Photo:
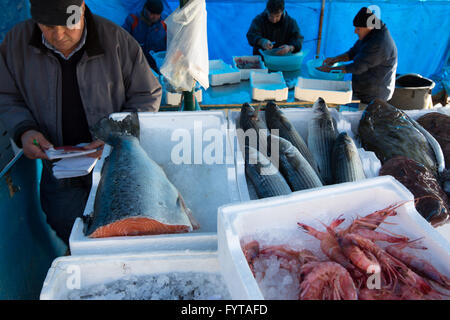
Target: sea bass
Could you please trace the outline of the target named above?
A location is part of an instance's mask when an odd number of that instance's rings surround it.
[[[333,171],[334,183],[339,183],[356,181],[361,180],[366,178],[364,172],[362,163],[356,146],[353,140],[346,132],[341,132],[338,136],[334,144],[332,156],[332,165]]]
[[[317,163],[321,178],[325,185],[332,184],[333,182],[333,178],[331,164],[331,158],[332,150],[337,134],[336,127],[333,119],[324,100],[322,98],[318,98],[313,107],[314,116],[309,123],[308,128],[308,147]]]
[[[277,129],[279,130],[279,136],[289,141],[293,146],[297,148],[302,155],[309,163],[314,170],[318,173],[318,169],[317,164],[314,158],[303,139],[286,116],[280,108],[273,102],[269,102],[266,106],[265,113],[265,118],[268,128],[272,130]]]
[[[245,146],[245,168],[246,176],[249,178],[253,185],[259,198],[264,198],[287,194],[291,193],[291,189],[286,181],[277,168],[260,152],[254,148],[249,146]]]
[[[317,174],[308,162],[298,150],[287,140],[278,136],[272,135],[272,137],[279,145],[279,169],[281,173],[290,186],[292,191],[298,191],[324,186]],[[271,157],[275,156],[272,152]]]
[[[266,124],[259,116],[259,107],[254,108],[247,103],[244,103],[241,108],[239,123],[244,135],[242,145],[248,145],[256,149],[261,152],[265,155],[268,155],[268,148],[270,134]]]
[[[179,192],[168,179],[163,169],[148,156],[139,143],[139,121],[137,113],[133,113],[120,122],[105,118],[95,125],[93,129],[95,136],[111,145],[112,149],[103,166],[100,180],[96,194],[93,213],[87,219],[85,227],[85,234],[92,238],[124,236],[149,235],[188,232],[199,227]]]

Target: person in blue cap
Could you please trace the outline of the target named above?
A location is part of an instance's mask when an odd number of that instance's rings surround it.
[[[345,53],[335,57],[324,59],[324,65],[316,69],[321,71],[328,72],[332,70],[340,70],[345,73],[352,73],[352,86],[354,99],[359,99],[361,104],[365,105],[377,98],[387,101],[392,97],[395,87],[395,83],[397,64],[397,50],[396,45],[390,34],[386,26],[370,9],[363,7],[359,11],[354,18],[353,23],[358,39],[352,48]],[[341,66],[333,67],[334,64],[343,61],[352,61],[351,63]]]
[[[164,7],[162,0],[147,0],[143,8],[140,13],[132,13],[128,15],[122,27],[130,33],[137,41],[141,46],[149,64],[152,69],[159,74],[160,74],[159,70],[153,57],[151,56],[150,51],[157,52],[166,51],[167,47],[167,27],[161,17]]]

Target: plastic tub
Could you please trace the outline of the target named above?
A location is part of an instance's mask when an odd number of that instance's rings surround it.
[[[417,109],[426,109],[432,107],[431,92],[435,85],[434,81],[417,74],[405,74],[397,77],[395,84],[396,84],[392,98],[388,102],[397,108],[406,110]]]
[[[309,51],[309,50],[300,51],[296,53],[291,53],[284,55],[278,55],[275,53],[279,50],[276,48],[269,50],[260,50],[261,55],[262,54],[264,62],[267,68],[272,71],[293,71],[300,70],[302,65],[303,60]]]
[[[301,222],[318,229],[322,230],[321,222],[328,224],[339,215],[346,219],[341,226],[346,228],[358,215],[363,216],[401,201],[414,199],[412,194],[400,183],[391,176],[384,176],[356,182],[327,186],[323,188],[302,192],[296,192],[289,195],[276,197],[221,207],[218,214],[218,253],[224,279],[229,285],[230,292],[234,299],[265,299],[249,267],[241,247],[240,241],[256,240],[262,245],[279,245],[286,244],[297,250],[308,249],[321,258],[325,258],[320,249],[319,241],[299,229],[297,222]],[[384,228],[396,234],[402,234],[412,239],[423,238],[422,243],[429,249],[425,250],[415,250],[414,253],[418,258],[425,259],[432,263],[436,269],[446,275],[450,274],[450,244],[415,210],[414,201],[410,201],[397,209],[397,215],[386,220],[395,224],[383,224]]]
[[[312,78],[328,80],[342,81],[344,77],[344,72],[343,74],[341,70],[333,70],[330,72],[323,72],[316,69],[318,67],[322,66],[323,64],[323,59],[312,59],[307,61],[307,66],[309,74]],[[338,63],[332,66],[336,66],[341,65]]]

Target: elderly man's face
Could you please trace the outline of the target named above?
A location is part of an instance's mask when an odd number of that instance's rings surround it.
[[[67,57],[76,47],[81,39],[84,28],[84,10],[85,6],[83,2],[80,21],[72,27],[64,26],[53,26],[49,25],[39,24],[38,25],[42,32],[46,40],[56,49],[62,53]]]
[[[268,18],[271,23],[275,23],[279,22],[283,14],[283,11],[280,11],[276,13],[269,13]]]
[[[355,27],[355,29],[354,33],[358,35],[359,40],[363,40],[370,32],[374,28],[359,27]]]

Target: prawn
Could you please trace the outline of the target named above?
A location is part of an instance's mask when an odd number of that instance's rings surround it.
[[[357,300],[358,297],[356,288],[351,276],[346,269],[337,263],[329,261],[330,262],[313,262],[305,264],[302,268],[301,273],[304,277],[300,284],[300,292],[299,299],[302,300]]]

